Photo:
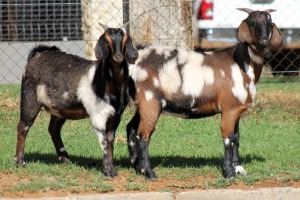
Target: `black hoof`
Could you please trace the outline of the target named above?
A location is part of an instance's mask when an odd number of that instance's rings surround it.
[[[115,178],[113,177],[117,176],[117,170],[113,167],[109,167],[111,168],[106,168],[102,170],[104,175],[110,178]]]

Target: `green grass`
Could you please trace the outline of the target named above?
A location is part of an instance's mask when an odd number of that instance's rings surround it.
[[[153,168],[160,179],[169,181],[164,188],[159,188],[159,191],[172,191],[180,189],[209,188],[225,188],[238,182],[251,186],[258,181],[275,180],[279,183],[286,183],[300,180],[300,136],[300,79],[296,78],[287,81],[283,78],[271,79],[266,77],[260,81],[257,90],[257,101],[249,111],[247,116],[241,120],[240,127],[241,132],[240,145],[240,155],[242,163],[248,173],[248,177],[238,177],[232,181],[223,178],[221,168],[224,153],[220,130],[220,115],[208,118],[195,120],[188,120],[162,115],[158,123],[150,144],[150,157]],[[89,120],[69,121],[64,125],[62,137],[73,164],[68,165],[59,163],[50,136],[47,131],[49,120],[49,115],[42,111],[31,128],[26,141],[25,153],[26,167],[17,169],[13,160],[16,146],[16,126],[19,119],[19,85],[0,85],[0,107],[0,131],[0,179],[6,177],[10,183],[4,185],[0,184],[0,194],[24,192],[29,193],[53,191],[62,191],[75,193],[88,192],[107,192],[120,191],[119,187],[123,187],[123,191],[147,191],[152,190],[149,183],[131,169],[128,157],[126,139],[126,126],[133,114],[134,109],[132,105],[127,108],[117,132],[114,157],[119,176],[111,180],[103,176],[101,172],[102,155],[96,136],[91,129]]]

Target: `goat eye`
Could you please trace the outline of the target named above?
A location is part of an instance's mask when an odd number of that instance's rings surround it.
[[[253,20],[250,21],[250,26],[253,27],[256,25],[256,22]]]

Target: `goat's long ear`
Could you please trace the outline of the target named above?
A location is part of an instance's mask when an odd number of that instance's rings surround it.
[[[132,40],[130,36],[128,35],[127,34],[126,48],[125,57],[128,63],[130,64],[134,64],[135,62],[138,58],[138,52],[135,46],[134,45]]]
[[[95,50],[95,55],[98,60],[104,60],[108,55],[108,49],[105,39],[105,34],[103,34],[99,39],[95,47],[94,52]]]
[[[280,47],[278,46],[282,45],[283,41],[283,37],[280,30],[278,28],[275,23],[273,23],[272,34],[270,42],[271,46],[276,47]]]
[[[251,44],[253,41],[253,39],[250,33],[250,31],[247,23],[246,20],[243,20],[239,27],[238,26],[237,33],[237,38],[240,42],[244,43],[245,42]]]

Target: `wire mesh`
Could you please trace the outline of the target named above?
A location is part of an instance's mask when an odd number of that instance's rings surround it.
[[[40,43],[58,46],[64,51],[94,60],[93,50],[95,43],[103,31],[98,24],[98,22],[104,23],[111,27],[117,27],[130,20],[130,26],[128,30],[136,43],[146,44],[167,45],[191,49],[196,48],[202,51],[222,48],[236,43],[235,30],[239,24],[247,15],[238,13],[235,8],[243,5],[246,1],[235,0],[227,1],[214,0],[214,21],[220,18],[221,22],[211,28],[209,20],[201,22],[197,17],[201,0],[114,0],[109,1],[105,0],[92,1],[84,0],[1,0],[0,7],[0,84],[19,84],[25,67],[28,54],[31,48]],[[279,10],[273,19],[281,29],[285,37],[286,45],[279,49],[270,49],[266,51],[265,58],[269,71],[264,72],[272,76],[284,75],[298,77],[300,68],[300,45],[298,36],[300,40],[300,21],[293,19],[298,17],[296,11],[300,9],[300,3],[286,6],[284,10]],[[264,6],[265,1],[248,1],[254,5]],[[281,0],[267,0],[274,5]],[[227,5],[220,5],[222,3]]]

